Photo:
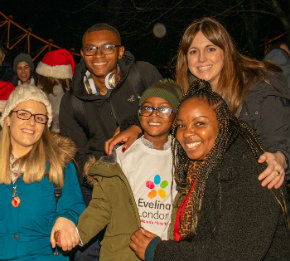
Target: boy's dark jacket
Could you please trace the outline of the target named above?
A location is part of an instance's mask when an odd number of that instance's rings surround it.
[[[138,102],[141,95],[146,88],[162,78],[157,69],[149,63],[145,62],[135,62],[134,56],[130,52],[125,52],[123,57],[118,63],[120,66],[122,74],[121,79],[117,86],[113,89],[109,97],[91,94],[86,93],[83,81],[84,76],[87,70],[83,59],[76,67],[72,83],[72,89],[63,96],[60,108],[60,131],[62,135],[69,137],[76,143],[78,150],[76,157],[76,161],[79,168],[78,174],[80,182],[82,183],[82,170],[84,165],[91,155],[98,159],[104,155],[104,144],[106,140],[112,137],[115,130],[120,125],[122,121],[137,113]],[[88,125],[88,130],[85,130],[77,121],[72,108],[72,102],[71,95],[79,99],[84,103],[86,113],[83,117],[87,117],[86,121]],[[129,82],[128,74],[136,74],[136,68],[140,76],[139,84],[135,85]]]

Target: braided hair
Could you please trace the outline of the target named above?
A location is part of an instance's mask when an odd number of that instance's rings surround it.
[[[193,197],[193,218],[192,222],[191,235],[195,234],[198,221],[198,214],[201,209],[206,183],[209,175],[212,171],[222,159],[231,144],[240,135],[242,135],[251,148],[253,154],[257,160],[264,151],[260,141],[255,133],[247,124],[240,121],[231,113],[228,106],[221,96],[215,92],[213,92],[209,83],[203,80],[195,80],[189,87],[188,91],[181,101],[177,113],[178,114],[183,103],[189,99],[196,98],[200,99],[208,104],[211,109],[215,112],[218,123],[219,130],[213,147],[207,156],[204,163],[199,165],[197,171],[199,172],[199,176],[196,182]],[[187,175],[191,159],[189,159],[181,145],[177,139],[175,138],[172,149],[173,149],[175,173],[174,174],[179,191],[185,191],[187,179]],[[220,177],[218,177],[219,195],[219,206],[221,212],[221,194]],[[176,126],[174,131],[176,134]]]
[[[191,84],[186,94],[181,101],[177,111],[177,115],[180,108],[185,101],[194,98],[198,98],[208,103],[209,107],[215,112],[218,123],[219,131],[213,148],[210,154],[207,158],[207,167],[215,165],[223,156],[225,152],[236,137],[240,134],[243,136],[248,143],[257,160],[264,151],[262,145],[258,138],[256,133],[245,123],[237,119],[231,112],[228,106],[221,96],[215,92],[213,92],[209,83],[203,80],[198,79]],[[174,162],[175,166],[175,175],[177,183],[180,187],[184,187],[186,183],[186,177],[190,160],[176,138],[173,145],[173,149],[175,158]],[[177,130],[175,126],[174,132],[175,134]]]

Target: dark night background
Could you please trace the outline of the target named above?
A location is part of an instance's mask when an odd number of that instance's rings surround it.
[[[13,21],[25,28],[32,28],[32,33],[46,40],[53,39],[53,43],[67,49],[74,48],[77,53],[80,49],[82,35],[87,28],[95,23],[106,22],[116,27],[121,32],[122,42],[126,48],[134,54],[137,60],[144,60],[156,65],[165,76],[171,76],[175,62],[175,57],[179,42],[185,28],[195,19],[207,16],[215,17],[227,28],[240,51],[244,54],[261,59],[263,56],[264,42],[284,32],[289,32],[289,18],[290,0],[198,0],[142,0],[72,0],[68,1],[44,0],[35,1],[29,0],[5,1],[1,0],[0,11],[7,16],[13,16]],[[155,37],[152,30],[156,22],[166,25],[167,34],[161,39]],[[21,51],[26,51],[27,45],[25,40],[11,50],[11,58]],[[11,31],[10,46],[22,35],[21,31],[13,27]],[[41,49],[41,42],[31,39],[31,52],[32,56]],[[2,45],[6,45],[7,26],[1,26],[0,31],[0,40]],[[5,20],[1,15],[0,22]],[[42,57],[41,55],[36,62]]]

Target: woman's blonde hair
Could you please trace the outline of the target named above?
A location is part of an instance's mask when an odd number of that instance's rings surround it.
[[[269,62],[256,60],[245,56],[239,53],[233,43],[232,39],[227,31],[219,22],[214,19],[206,17],[200,20],[197,20],[187,27],[180,42],[178,52],[176,68],[176,82],[182,87],[184,94],[187,92],[189,85],[189,77],[190,73],[188,67],[187,56],[188,50],[194,38],[200,30],[208,40],[223,50],[224,54],[224,65],[221,72],[218,83],[217,92],[225,99],[229,102],[230,110],[235,113],[244,100],[251,86],[251,84],[258,80],[262,80],[269,83],[265,77],[265,73],[281,71],[280,68]]]
[[[48,175],[49,181],[53,182],[56,186],[63,187],[64,181],[63,169],[65,166],[65,162],[60,152],[59,154],[60,149],[57,145],[53,140],[52,135],[49,130],[47,126],[45,126],[43,133],[41,137],[33,146],[29,153],[22,157],[18,159],[15,163],[16,165],[19,164],[19,170],[24,169],[23,180],[26,183],[31,183],[36,181],[40,181],[46,175]],[[10,128],[7,123],[7,116],[6,118],[3,127],[2,131],[0,133],[0,167],[0,183],[8,184],[12,183],[11,182],[10,157],[12,152]],[[49,162],[49,167],[46,171],[46,166]]]

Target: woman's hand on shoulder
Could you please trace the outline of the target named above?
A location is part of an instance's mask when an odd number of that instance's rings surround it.
[[[63,251],[69,251],[77,245],[78,245],[79,241],[79,237],[76,228],[75,224],[70,220],[66,218],[63,217],[59,217],[56,221],[52,229],[50,237],[50,240],[52,248],[55,248],[56,246],[61,247]]]
[[[116,144],[124,143],[123,147],[123,151],[124,151],[133,144],[141,133],[142,131],[139,126],[132,125],[132,126],[125,130],[121,132],[120,131],[118,127],[117,130],[116,130],[113,137],[105,142],[105,146],[104,148],[106,153],[109,155],[111,154],[113,149]]]
[[[258,177],[259,180],[263,182],[260,184],[264,187],[267,186],[269,190],[273,188],[277,189],[283,184],[285,177],[285,168],[287,168],[287,165],[285,157],[283,153],[279,151],[275,153],[266,152],[261,155],[258,161],[258,163],[262,163],[266,162],[268,166],[267,167]]]
[[[153,239],[158,236],[142,228],[133,233],[131,236],[131,240],[129,245],[140,259],[144,260],[145,259],[145,255],[146,249],[152,239]]]

